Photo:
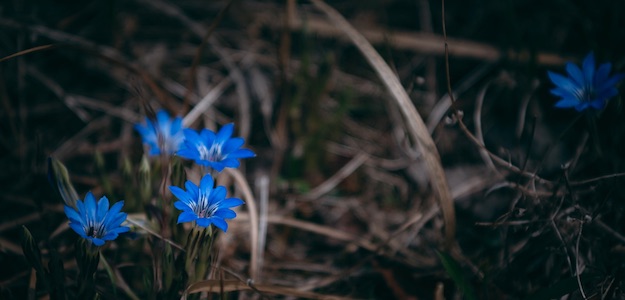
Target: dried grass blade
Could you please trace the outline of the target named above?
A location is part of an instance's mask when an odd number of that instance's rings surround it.
[[[31,53],[55,48],[58,46],[55,44],[50,44],[46,45],[38,46],[35,47],[20,51],[11,55],[10,55],[0,58],[0,62],[1,62],[17,57]]]
[[[455,211],[452,198],[450,193],[437,149],[424,123],[395,74],[364,36],[349,24],[346,19],[334,9],[321,0],[310,0],[319,10],[325,13],[332,23],[344,33],[360,51],[376,72],[383,83],[389,91],[393,99],[397,102],[404,117],[410,134],[423,156],[423,159],[430,175],[432,186],[442,211],[445,224],[445,238],[447,247],[453,247],[455,236]]]
[[[256,273],[258,275],[259,262],[258,251],[259,243],[259,223],[258,208],[250,187],[242,174],[239,170],[229,168],[224,170],[236,181],[236,186],[240,188],[244,194],[245,202],[248,208],[250,218],[249,219],[251,228],[250,232],[251,244],[250,276],[254,281]]]
[[[329,192],[334,188],[344,179],[350,175],[363,164],[367,161],[368,157],[368,153],[362,152],[351,160],[330,178],[319,185],[309,192],[305,197],[312,200],[317,199]]]
[[[200,117],[203,113],[207,111],[210,107],[223,93],[230,85],[232,82],[230,78],[226,78],[220,82],[207,93],[194,107],[183,119],[183,126],[188,127]]]

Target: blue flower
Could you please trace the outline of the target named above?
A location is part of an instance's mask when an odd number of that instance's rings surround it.
[[[170,186],[169,188],[173,195],[180,200],[174,203],[174,206],[182,212],[178,218],[178,223],[190,222],[195,221],[198,226],[205,228],[212,224],[226,232],[228,227],[225,219],[231,219],[236,217],[236,213],[229,208],[245,204],[240,198],[225,198],[227,189],[223,186],[218,186],[214,188],[214,180],[208,173],[201,179],[199,187],[189,180],[185,184],[186,191],[176,186]]]
[[[80,199],[76,201],[77,209],[66,205],[64,209],[66,215],[70,221],[69,226],[78,234],[82,237],[90,241],[96,246],[102,246],[108,240],[113,240],[117,238],[118,234],[130,231],[129,227],[119,225],[126,220],[127,214],[120,211],[125,201],[120,201],[116,203],[109,209],[109,201],[105,196],[101,197],[97,204],[92,193],[88,192],[83,203]]]
[[[141,135],[144,143],[150,147],[149,155],[159,155],[162,153],[169,155],[173,154],[179,150],[181,145],[183,145],[184,137],[182,130],[182,117],[177,117],[172,120],[169,115],[165,110],[160,110],[156,115],[156,119],[154,122],[147,118],[146,119],[146,125],[136,124],[135,128]]]
[[[581,69],[577,66],[569,62],[566,66],[568,77],[548,71],[549,77],[556,87],[550,91],[552,94],[561,98],[555,105],[555,107],[562,108],[574,107],[577,111],[582,111],[590,107],[599,110],[605,108],[607,101],[618,93],[615,86],[619,81],[625,77],[625,74],[616,74],[610,77],[610,73],[612,65],[608,63],[601,64],[597,70],[595,67],[595,60],[594,55],[591,51],[584,59]]]
[[[194,159],[196,163],[205,166],[209,166],[219,172],[226,168],[237,168],[240,164],[238,159],[245,158],[254,157],[255,153],[248,149],[240,149],[244,142],[243,138],[231,138],[235,126],[231,123],[222,127],[216,134],[212,131],[204,128],[199,134],[195,131],[191,129],[184,129],[184,146],[177,153],[178,156],[190,159]]]

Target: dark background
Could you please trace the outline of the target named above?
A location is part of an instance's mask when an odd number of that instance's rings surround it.
[[[117,201],[125,198],[133,213],[142,213],[141,205],[129,203],[129,191],[136,187],[136,170],[143,152],[140,139],[131,126],[161,107],[183,116],[196,102],[226,79],[231,82],[194,128],[236,122],[237,133],[258,156],[245,162],[242,170],[258,199],[261,176],[270,179],[267,239],[261,283],[359,299],[436,299],[439,288],[447,299],[459,299],[465,283],[479,299],[521,299],[542,293],[581,299],[579,279],[585,295],[597,299],[623,298],[625,224],[621,172],[625,172],[624,111],[620,94],[610,101],[605,112],[580,113],[552,108],[557,99],[549,94],[548,70],[563,73],[566,60],[578,63],[592,50],[600,63],[611,62],[615,71],[624,70],[625,1],[539,1],[497,0],[448,1],[445,7],[451,86],[457,93],[455,105],[473,135],[479,119],[486,149],[511,165],[486,163],[479,148],[455,122],[451,112],[435,114],[447,94],[441,2],[424,0],[370,1],[328,1],[360,31],[380,35],[370,40],[398,76],[425,122],[434,124],[433,133],[456,205],[458,251],[451,254],[459,269],[445,268],[435,250],[443,250],[443,216],[429,211],[437,207],[424,166],[406,134],[406,123],[370,65],[340,31],[311,3],[298,0],[290,29],[285,26],[288,1],[234,1],[220,20],[216,17],[229,1],[3,1],[0,5],[0,58],[19,54],[0,62],[0,299],[23,299],[28,291],[30,270],[20,248],[21,225],[28,226],[47,258],[49,249],[56,249],[64,259],[68,286],[76,279],[71,247],[77,236],[66,227],[61,200],[49,183],[47,160],[51,155],[65,164],[81,197],[89,190]],[[151,263],[139,237],[125,238],[104,250],[132,288],[142,296],[142,278]],[[246,279],[249,275],[250,239],[246,222],[233,220],[222,250],[221,264]],[[328,190],[311,198],[311,192],[338,173],[346,175]],[[362,152],[369,157],[353,171],[338,172]],[[398,231],[418,213],[430,216]],[[392,37],[404,34],[413,39],[411,44]],[[291,225],[285,219],[305,222],[303,226]],[[205,32],[215,27],[204,45]],[[322,226],[317,231],[306,225]]]

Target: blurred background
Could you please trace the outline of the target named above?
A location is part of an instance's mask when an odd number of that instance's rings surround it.
[[[130,213],[141,213],[141,204],[132,199],[144,150],[133,125],[161,108],[182,117],[199,104],[205,108],[188,127],[218,129],[225,123],[235,122],[235,135],[246,139],[246,147],[255,151],[258,157],[244,161],[241,170],[250,185],[261,213],[259,245],[251,246],[248,206],[241,207],[228,232],[220,237],[219,266],[254,282],[312,294],[290,294],[276,288],[272,294],[235,293],[233,298],[322,298],[332,296],[356,299],[624,299],[625,253],[624,192],[619,188],[625,168],[625,130],[621,95],[612,99],[604,112],[581,115],[574,110],[556,110],[546,70],[563,73],[567,60],[577,64],[592,50],[599,63],[611,62],[613,71],[624,71],[625,1],[565,1],[475,0],[446,2],[445,18],[449,49],[447,75],[441,1],[426,0],[326,1],[330,7],[349,21],[375,48],[400,81],[436,145],[454,203],[455,239],[449,242],[444,234],[450,220],[443,217],[431,174],[408,128],[410,124],[374,69],[350,39],[347,31],[332,21],[318,1],[89,0],[85,1],[3,0],[0,11],[0,299],[25,299],[33,285],[31,270],[22,253],[20,242],[21,224],[30,229],[46,257],[49,249],[56,249],[63,259],[68,283],[76,266],[70,251],[77,236],[68,229],[61,200],[48,180],[48,156],[64,163],[81,198],[88,191],[117,200],[125,199]],[[123,239],[107,249],[113,267],[131,288],[138,290],[150,267],[149,250],[141,247],[141,235]],[[251,274],[251,252],[257,248],[262,261],[255,261],[257,274]],[[453,106],[448,93],[448,79],[455,98]],[[134,247],[136,257],[124,252],[124,247]]]

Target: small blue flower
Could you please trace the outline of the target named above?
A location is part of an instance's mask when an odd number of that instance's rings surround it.
[[[178,223],[190,222],[195,221],[198,226],[205,228],[212,224],[226,232],[228,227],[225,219],[231,219],[236,217],[236,213],[229,208],[245,204],[240,198],[225,198],[226,194],[226,188],[222,186],[218,186],[214,188],[214,180],[208,173],[201,179],[199,187],[189,180],[185,184],[186,191],[176,186],[170,186],[169,188],[173,195],[180,200],[174,203],[174,206],[182,212],[178,218]]]
[[[119,225],[126,220],[127,214],[120,211],[125,201],[120,201],[116,203],[109,209],[109,201],[105,196],[101,197],[97,204],[92,193],[88,192],[85,197],[84,203],[81,199],[76,201],[77,209],[66,205],[64,209],[66,215],[70,221],[69,226],[78,234],[82,237],[90,241],[96,246],[102,246],[108,240],[113,240],[117,238],[118,234],[128,232],[131,228]]]
[[[222,127],[216,134],[212,131],[204,128],[199,134],[195,131],[191,129],[185,129],[184,134],[185,138],[184,145],[177,153],[178,156],[190,159],[194,159],[196,163],[205,166],[209,166],[219,172],[226,168],[236,168],[241,164],[237,159],[254,157],[255,153],[248,149],[240,149],[245,140],[241,138],[231,138],[235,126],[231,123]]]
[[[177,117],[172,120],[169,115],[165,110],[160,110],[156,115],[155,123],[146,117],[145,126],[141,124],[136,124],[135,128],[141,135],[144,143],[150,147],[149,155],[159,155],[162,153],[169,155],[173,154],[179,150],[184,140],[184,136],[182,130],[182,117]]]
[[[625,77],[625,74],[616,74],[610,77],[611,63],[605,63],[600,65],[598,69],[595,68],[595,60],[594,55],[591,51],[584,59],[581,69],[577,66],[569,62],[566,66],[568,77],[548,71],[548,75],[551,80],[556,86],[550,93],[561,98],[554,107],[563,108],[573,107],[578,111],[582,111],[590,107],[599,110],[605,108],[607,101],[618,93],[615,85]]]

